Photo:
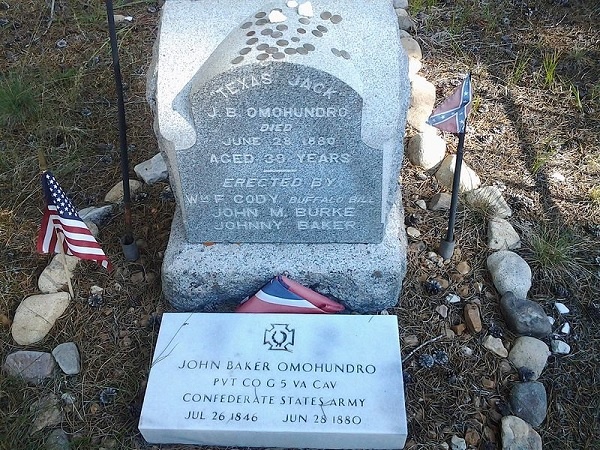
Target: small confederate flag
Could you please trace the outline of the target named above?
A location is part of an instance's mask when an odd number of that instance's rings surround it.
[[[94,260],[110,271],[112,267],[105,254],[85,224],[79,216],[73,205],[59,185],[51,172],[46,171],[42,174],[41,181],[47,204],[45,209],[37,242],[37,249],[38,253],[60,252],[61,240],[65,254],[73,255],[81,259]],[[59,237],[58,233],[62,233],[62,241]]]
[[[434,110],[427,121],[427,123],[441,130],[456,134],[464,133],[466,126],[466,119],[471,109],[472,97],[471,76],[470,73],[454,91],[451,95]]]
[[[300,284],[281,275],[273,279],[259,290],[256,294],[245,301],[236,309],[236,312],[249,313],[298,313],[309,314],[332,313],[343,311],[344,306]]]

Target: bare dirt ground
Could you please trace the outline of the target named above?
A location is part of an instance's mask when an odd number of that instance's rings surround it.
[[[567,319],[573,331],[565,338],[572,350],[568,356],[551,356],[540,380],[546,388],[549,406],[546,420],[538,429],[546,449],[600,449],[599,267],[600,231],[600,5],[593,0],[473,1],[413,0],[409,9],[417,24],[413,34],[423,48],[423,75],[437,86],[440,99],[449,93],[467,71],[473,71],[475,101],[467,137],[465,162],[481,176],[483,184],[500,186],[515,213],[510,220],[523,236],[523,248],[518,251],[532,266],[535,280],[530,294],[556,319],[556,329]],[[35,254],[35,240],[43,208],[36,153],[42,148],[55,175],[78,208],[101,204],[105,193],[120,180],[116,102],[104,3],[85,0],[55,1],[7,0],[0,2],[0,312],[5,318],[0,329],[0,358],[22,348],[13,342],[8,326],[21,299],[37,292],[37,279],[51,256]],[[422,236],[410,241],[409,266],[399,306],[388,311],[399,316],[403,346],[410,449],[437,449],[453,435],[476,431],[473,448],[500,449],[499,420],[506,412],[501,405],[519,374],[502,369],[501,359],[485,350],[480,343],[492,327],[502,330],[506,346],[516,338],[505,328],[498,306],[499,297],[486,270],[486,211],[463,208],[457,220],[457,249],[452,260],[440,267],[427,261],[427,253],[436,249],[448,220],[444,213],[421,210],[415,203],[442,190],[429,175],[405,163],[401,179],[406,214]],[[29,435],[30,405],[43,393],[73,393],[77,402],[65,411],[64,429],[70,436],[73,449],[134,449],[161,448],[145,444],[136,428],[161,312],[171,310],[160,294],[161,255],[166,247],[174,205],[164,183],[145,188],[132,205],[135,234],[142,245],[142,258],[134,264],[123,260],[119,243],[124,228],[121,210],[101,229],[100,240],[117,269],[110,274],[92,263],[79,263],[74,284],[76,298],[45,339],[29,349],[49,351],[61,342],[75,341],[84,359],[82,373],[73,377],[60,376],[45,385],[34,387],[0,375],[0,449],[42,449],[46,431]],[[146,78],[161,7],[152,1],[116,2],[115,12],[134,19],[118,28],[121,67],[125,84],[131,166],[152,157],[158,150],[145,97]],[[462,310],[466,302],[479,302],[485,329],[479,334],[438,339],[407,358],[413,349],[405,339],[413,334],[422,345],[463,321]],[[429,369],[417,365],[418,355],[443,349],[449,356],[449,363]],[[552,307],[558,293],[567,289],[571,315],[563,319]],[[462,303],[451,305],[446,319],[435,312],[448,293],[460,293]],[[87,304],[91,285],[105,287],[104,304],[95,308]],[[435,277],[448,282],[448,287],[437,295],[429,295],[422,282]],[[107,387],[118,391],[114,401],[103,406],[98,395]],[[467,261],[471,270],[464,276],[455,271],[458,262]],[[134,273],[143,272],[145,281],[131,282]],[[455,151],[455,138],[446,135],[450,151]],[[464,346],[473,350],[472,356],[465,356]]]

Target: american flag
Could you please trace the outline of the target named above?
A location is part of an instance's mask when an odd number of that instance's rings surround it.
[[[61,253],[61,240],[65,254],[73,255],[81,259],[94,260],[110,271],[112,267],[105,254],[85,224],[79,216],[76,210],[50,171],[45,171],[41,177],[42,186],[46,200],[46,205],[37,242],[37,252],[42,253]],[[62,239],[59,238],[58,233],[62,234]]]
[[[471,74],[468,74],[461,84],[456,88],[452,94],[433,111],[428,120],[427,123],[441,130],[456,134],[464,133],[466,126],[466,119],[471,109],[472,99]]]
[[[256,294],[245,301],[236,309],[236,312],[249,313],[297,313],[310,314],[333,313],[343,311],[344,307],[340,304],[282,275],[274,278],[259,290]]]

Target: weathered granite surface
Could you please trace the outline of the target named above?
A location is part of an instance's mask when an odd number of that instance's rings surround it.
[[[401,284],[406,272],[406,237],[402,227],[404,218],[399,210],[395,210],[388,224],[383,242],[378,244],[222,244],[207,245],[186,242],[180,211],[177,211],[172,225],[170,239],[164,258],[162,273],[162,283],[164,295],[174,307],[180,310],[213,312],[220,311],[231,311],[246,297],[254,294],[275,275],[285,272],[293,279],[325,295],[331,295],[338,299],[350,310],[361,312],[377,312],[396,305],[400,294]]]

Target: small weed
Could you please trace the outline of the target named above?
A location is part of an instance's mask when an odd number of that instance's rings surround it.
[[[546,53],[543,58],[542,65],[544,81],[544,86],[551,87],[555,83],[557,74],[556,75],[556,71],[558,64],[560,56],[560,52],[555,50],[554,52],[550,53]]]
[[[517,84],[521,82],[525,73],[531,57],[528,53],[523,53],[518,56],[514,63],[513,69],[510,78],[510,83]]]
[[[535,176],[558,151],[557,145],[553,145],[552,143],[549,143],[544,146],[544,149],[540,151],[536,151],[535,158],[532,164],[531,171]]]
[[[574,235],[570,230],[542,223],[535,230],[531,230],[526,238],[526,245],[525,258],[530,264],[538,279],[548,283],[573,280],[579,279],[582,275],[587,276],[589,272],[583,259],[579,257],[579,253],[585,250],[585,243]]]
[[[409,12],[411,15],[415,15],[420,12],[425,11],[436,5],[437,0],[412,0],[409,4]]]
[[[583,110],[583,105],[581,99],[580,92],[578,87],[572,83],[570,83],[570,91],[572,95],[575,102],[575,105],[580,112],[584,111]]]
[[[589,194],[591,200],[596,206],[600,206],[600,185],[597,185],[590,189]]]
[[[38,93],[33,86],[29,84],[20,77],[14,74],[12,74],[0,81],[0,124],[9,128],[23,124],[28,121],[36,118],[39,109],[38,98]]]

